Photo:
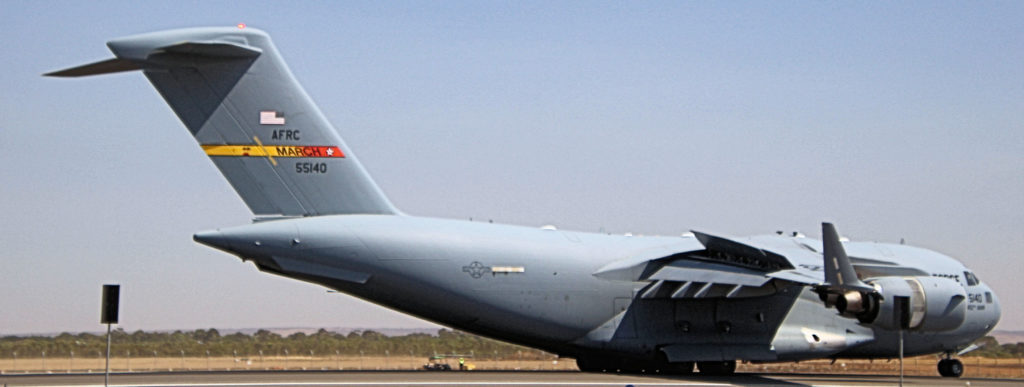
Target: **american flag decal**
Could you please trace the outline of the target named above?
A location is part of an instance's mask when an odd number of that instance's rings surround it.
[[[285,125],[285,117],[278,117],[278,113],[275,111],[261,111],[259,121],[261,125]]]

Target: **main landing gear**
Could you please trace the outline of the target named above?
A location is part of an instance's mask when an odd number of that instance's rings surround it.
[[[621,373],[682,375],[688,375],[694,373],[694,365],[704,375],[734,375],[737,365],[736,361],[718,361],[684,362],[669,363],[665,358],[655,362],[646,362],[634,360],[618,359],[606,357],[578,357],[576,361],[578,368],[584,372],[598,372]]]
[[[736,361],[708,361],[706,362],[697,362],[697,367],[700,371],[701,374],[710,375],[730,375],[736,372]]]
[[[937,367],[941,376],[946,377],[959,377],[963,374],[964,366],[960,360],[951,358],[951,353],[947,352],[944,358],[939,361]]]

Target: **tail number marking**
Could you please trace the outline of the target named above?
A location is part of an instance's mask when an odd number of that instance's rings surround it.
[[[327,173],[327,164],[325,163],[304,162],[300,162],[295,164],[296,173],[303,174],[323,174]]]

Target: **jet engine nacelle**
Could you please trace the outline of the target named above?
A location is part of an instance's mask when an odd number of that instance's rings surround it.
[[[937,332],[957,329],[965,320],[967,299],[965,289],[957,282],[946,278],[926,277],[917,277],[885,277],[876,279],[868,282],[876,289],[876,293],[865,293],[850,291],[839,295],[835,301],[836,307],[842,314],[856,317],[862,322],[886,329],[895,330],[900,328],[899,314],[896,306],[895,297],[907,297],[909,301],[909,330]]]

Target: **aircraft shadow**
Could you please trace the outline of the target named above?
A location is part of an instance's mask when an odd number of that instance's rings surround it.
[[[740,386],[810,386],[813,384],[806,384],[797,382],[787,381],[777,377],[754,374],[737,373],[732,375],[724,376],[703,376],[699,374],[673,376],[659,375],[658,378],[694,382],[702,382]]]

